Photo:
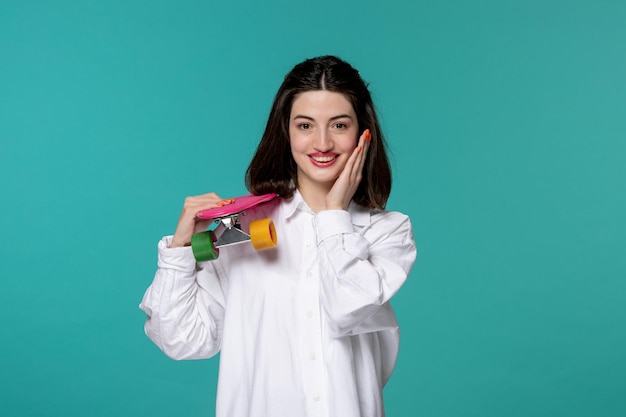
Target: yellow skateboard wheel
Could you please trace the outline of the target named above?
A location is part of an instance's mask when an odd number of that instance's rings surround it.
[[[277,243],[277,239],[275,227],[271,219],[266,217],[265,219],[257,220],[250,223],[250,237],[252,245],[257,251],[276,247]]]
[[[191,241],[192,251],[197,262],[201,262],[214,260],[219,257],[219,250],[215,246],[216,237],[213,231],[207,231],[192,235]]]

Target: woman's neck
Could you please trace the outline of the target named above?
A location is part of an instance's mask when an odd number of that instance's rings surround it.
[[[326,209],[326,197],[333,184],[323,184],[306,182],[302,183],[299,180],[298,190],[309,207],[316,213]]]

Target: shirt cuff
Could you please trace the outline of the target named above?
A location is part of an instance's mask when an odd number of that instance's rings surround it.
[[[158,245],[158,267],[161,268],[172,269],[185,272],[195,271],[196,263],[191,246],[170,248],[173,236],[167,236],[162,238]]]
[[[314,221],[316,232],[317,243],[318,245],[326,239],[332,236],[355,232],[350,213],[348,211],[340,210],[323,210],[316,214]]]

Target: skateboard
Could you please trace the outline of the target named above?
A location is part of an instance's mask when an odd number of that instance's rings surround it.
[[[256,250],[270,249],[277,245],[277,238],[275,228],[272,220],[268,218],[252,221],[250,225],[249,235],[241,230],[240,217],[245,215],[246,210],[265,203],[277,198],[278,194],[272,193],[258,196],[254,195],[248,195],[224,200],[216,207],[201,211],[196,215],[200,219],[213,219],[215,223],[225,225],[225,230],[217,240],[214,231],[207,231],[194,234],[191,239],[192,251],[197,262],[211,261],[219,258],[219,248],[242,243],[250,241]]]

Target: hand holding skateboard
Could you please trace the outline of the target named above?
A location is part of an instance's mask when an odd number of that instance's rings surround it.
[[[197,214],[199,211],[218,206],[223,199],[218,195],[214,193],[209,193],[201,195],[186,197],[170,247],[178,247],[189,246],[191,243],[191,238],[193,234],[206,230],[212,221],[204,219],[198,219]]]

